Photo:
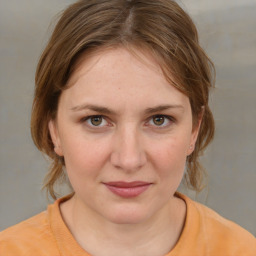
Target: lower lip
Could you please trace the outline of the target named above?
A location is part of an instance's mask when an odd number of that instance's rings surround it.
[[[147,184],[139,186],[133,187],[119,187],[113,186],[106,184],[105,184],[108,189],[113,193],[121,197],[126,198],[130,198],[139,196],[141,194],[148,189],[151,184]]]

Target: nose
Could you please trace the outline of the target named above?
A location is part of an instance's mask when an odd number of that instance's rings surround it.
[[[111,163],[117,168],[127,172],[131,172],[136,171],[143,167],[147,161],[146,156],[145,150],[142,141],[142,137],[138,131],[134,128],[129,128],[127,127],[116,133],[115,136],[112,154],[111,155]]]

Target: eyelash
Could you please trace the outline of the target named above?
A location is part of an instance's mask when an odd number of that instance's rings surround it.
[[[155,124],[151,125],[159,129],[169,127],[172,123],[176,122],[175,121],[174,117],[166,115],[157,114],[157,115],[152,116],[147,123],[149,123],[151,120],[153,123],[153,119],[156,118],[164,118],[164,124],[167,120],[168,122],[168,124],[163,125],[159,125],[159,126]]]
[[[106,121],[105,122],[110,123],[105,120],[107,119],[105,116],[101,115],[90,115],[92,116],[88,116],[81,119],[81,122],[84,123],[90,121],[91,124],[87,124],[92,128],[92,127],[95,128],[101,128],[105,126],[98,125],[100,126],[94,125],[93,125],[91,121],[92,121],[92,118],[103,118],[101,119]]]
[[[171,116],[158,114],[153,116],[149,117],[146,123],[146,126],[154,126],[154,128],[162,129],[170,126],[171,124],[176,122],[175,118]],[[111,126],[110,123],[105,116],[101,115],[90,115],[92,116],[87,116],[81,119],[81,123],[83,123],[87,122],[87,123],[90,128],[94,128],[98,129],[106,126]],[[168,121],[168,124],[163,125],[159,125],[159,126],[155,124],[149,125],[150,121],[154,122],[153,121],[153,119],[158,117],[160,118],[164,118],[164,122]],[[103,125],[103,127],[101,124],[97,126],[98,125],[93,125],[91,121],[92,121],[92,118],[102,118],[103,121],[107,122],[107,125]],[[88,123],[89,120],[91,124]]]

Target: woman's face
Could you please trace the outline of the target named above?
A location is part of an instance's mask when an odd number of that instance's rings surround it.
[[[174,197],[174,193],[182,180],[187,155],[191,154],[197,135],[197,129],[192,129],[192,114],[188,97],[181,93],[167,82],[155,60],[147,53],[138,52],[140,59],[121,47],[113,50],[107,50],[92,56],[80,62],[69,82],[70,87],[61,94],[56,120],[49,123],[50,132],[58,155],[64,156],[67,173],[75,193],[76,199],[82,207],[99,218],[116,223],[138,223],[149,219],[160,213]]]

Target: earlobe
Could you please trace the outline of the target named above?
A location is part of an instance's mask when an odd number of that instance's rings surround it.
[[[194,142],[192,145],[191,143],[187,152],[187,156],[188,156],[193,153],[195,147]]]
[[[191,135],[191,139],[187,155],[190,156],[188,155],[192,154],[195,148],[196,143],[199,133],[203,117],[204,113],[204,107],[202,107],[202,110],[198,117],[198,119],[197,123],[195,127],[193,127],[193,130]]]
[[[193,153],[193,152],[195,148],[196,141],[198,136],[199,128],[200,130],[200,124],[199,127],[193,131],[190,142],[187,154],[188,156]]]
[[[54,120],[50,120],[48,124],[48,128],[51,136],[52,141],[54,145],[54,150],[57,155],[62,156],[63,156],[63,154],[60,141],[59,135],[56,123]]]

